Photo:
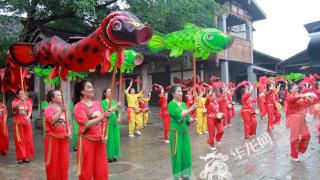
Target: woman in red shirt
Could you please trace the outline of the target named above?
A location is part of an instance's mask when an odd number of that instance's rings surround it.
[[[31,120],[32,106],[31,102],[26,99],[27,98],[25,94],[25,92],[20,89],[16,91],[17,97],[12,102],[12,106],[14,121],[14,140],[16,148],[16,158],[19,164],[24,163],[29,163],[32,158],[33,160],[34,154],[34,145],[33,140],[32,125]]]
[[[267,113],[268,117],[268,124],[267,131],[270,132],[273,130],[274,130],[274,125],[276,117],[276,112],[277,112],[276,108],[275,93],[275,85],[272,83],[267,85],[267,92],[265,96],[265,100]]]
[[[6,106],[2,103],[0,103],[0,154],[5,155],[7,155],[9,149],[9,145],[8,128],[6,123],[7,117],[7,110]]]
[[[93,85],[89,82],[85,80],[80,82],[75,84],[74,89],[74,94],[73,101],[75,105],[74,110],[75,117],[79,125],[79,137],[77,147],[77,159],[78,175],[80,180],[104,180],[108,179],[108,160],[106,150],[106,146],[107,136],[103,134],[106,122],[106,118],[110,116],[113,112],[108,110],[104,112],[101,105],[99,101],[93,101],[94,93]]]
[[[223,123],[224,127],[227,127],[227,122],[231,122],[231,113],[230,109],[232,106],[232,102],[230,102],[227,96],[227,90],[223,88],[221,96],[219,98],[219,103],[220,113],[221,111],[224,115],[223,118]]]
[[[261,91],[263,92],[259,92],[258,103],[258,105],[260,113],[260,119],[264,119],[264,118],[267,113],[266,107],[265,96],[265,91]]]
[[[290,132],[291,152],[291,156],[293,161],[300,161],[298,157],[299,153],[305,153],[306,150],[310,139],[310,133],[308,129],[307,125],[305,121],[306,108],[310,101],[307,99],[309,98],[302,94],[298,94],[298,86],[295,84],[291,84],[290,83],[289,88],[290,93],[287,99],[288,103],[288,107],[287,111],[290,125]]]
[[[209,149],[214,150],[215,150],[214,143],[215,138],[217,142],[219,144],[221,144],[221,139],[224,133],[224,129],[223,120],[222,114],[219,109],[219,103],[217,99],[215,91],[214,93],[211,87],[210,90],[206,99],[205,103],[205,107],[207,111],[207,123],[209,134],[208,144],[210,145]],[[217,132],[216,134],[216,130],[217,128]]]
[[[170,117],[168,111],[168,93],[165,93],[165,92],[163,87],[159,85],[156,86],[159,86],[161,91],[159,95],[160,101],[160,117],[162,118],[164,127],[164,137],[163,141],[166,143],[169,143],[168,136],[168,135],[170,128]]]
[[[44,153],[45,164],[46,170],[47,180],[68,180],[69,155],[69,138],[67,138],[71,136],[70,124],[66,119],[66,109],[64,104],[63,106],[62,96],[60,90],[53,90],[48,92],[47,97],[47,101],[51,104],[45,108],[44,111],[45,124],[45,128]]]
[[[249,139],[251,137],[249,136],[254,136],[256,135],[256,131],[257,123],[255,115],[255,109],[252,103],[256,103],[257,101],[257,99],[255,98],[251,98],[252,86],[247,86],[242,96],[241,101],[242,107],[241,111],[241,115],[243,120],[243,124],[244,130],[245,139]]]

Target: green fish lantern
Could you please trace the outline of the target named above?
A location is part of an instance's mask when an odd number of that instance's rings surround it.
[[[49,78],[50,72],[51,74],[52,68],[50,67],[46,68],[42,68],[39,66],[34,66],[33,70],[36,76],[43,78],[44,83],[48,83],[54,85],[54,86],[58,86],[60,83],[60,81],[58,77],[54,78],[53,79]],[[78,72],[68,71],[67,78],[70,81],[74,81],[78,79],[85,79],[89,74],[89,72]]]
[[[124,50],[124,61],[122,65],[121,64],[120,72],[123,73],[128,73],[132,72],[135,67],[143,63],[143,61],[144,57],[139,53],[133,50]],[[110,73],[113,70],[116,59],[116,53],[113,53],[110,58],[111,60],[111,67],[109,71]]]
[[[217,29],[213,28],[201,28],[194,25],[190,23],[184,24],[184,30],[172,32],[165,35],[158,32],[154,33],[151,39],[147,44],[150,50],[154,52],[158,52],[166,49],[171,50],[170,57],[177,57],[183,54],[184,50],[189,50],[194,51],[194,57],[197,58],[201,57],[203,59],[207,59],[212,53],[216,53],[225,49],[232,45],[232,40],[231,36],[225,34],[221,31]]]

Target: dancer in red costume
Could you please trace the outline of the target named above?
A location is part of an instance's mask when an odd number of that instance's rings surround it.
[[[314,111],[314,117],[316,121],[316,128],[318,131],[318,141],[320,144],[320,83],[318,82],[316,83],[316,87],[315,94],[317,95],[317,99],[315,100]]]
[[[186,105],[188,109],[194,104],[194,97],[193,90],[190,88],[185,96],[186,97],[185,102],[186,100]],[[190,114],[190,115],[194,120],[195,116],[195,111],[192,111]]]
[[[255,98],[251,98],[252,88],[252,86],[247,86],[244,91],[243,95],[242,96],[241,103],[242,105],[241,114],[243,121],[244,133],[245,139],[249,139],[251,136],[255,136],[256,135],[256,131],[257,123],[255,115],[255,109],[252,103],[256,103],[257,101],[257,99]]]
[[[208,144],[210,145],[209,149],[215,150],[214,144],[215,138],[217,142],[219,144],[221,144],[221,139],[224,133],[223,117],[221,111],[220,113],[219,104],[215,91],[214,93],[211,87],[210,90],[206,99],[205,103],[205,107],[207,110],[207,122],[209,134]],[[216,130],[217,128],[217,132],[216,134]]]
[[[235,90],[233,86],[230,90],[230,94],[229,92],[230,96],[230,100],[232,103],[232,108],[231,109],[232,113],[231,117],[234,118],[235,116],[235,102],[233,100],[234,95],[236,94],[234,92]]]
[[[287,111],[288,111],[288,97],[289,95],[288,84],[286,84],[285,91],[283,106],[283,108],[286,114],[286,128],[289,128],[290,125]]]
[[[267,85],[267,92],[265,96],[266,104],[266,108],[268,116],[268,124],[267,131],[270,132],[273,130],[274,130],[274,124],[276,116],[280,116],[277,114],[275,114],[279,111],[276,111],[275,90],[276,92],[275,88],[274,83],[270,83],[272,84]]]
[[[274,111],[274,125],[280,125],[281,120],[281,116],[280,111],[282,108],[282,106],[280,102],[279,92],[280,90],[280,85],[278,85],[278,86],[274,92],[275,107],[276,107]]]
[[[228,126],[227,125],[227,122],[230,122],[230,114],[228,109],[229,109],[231,101],[230,103],[229,100],[227,96],[227,92],[226,89],[223,89],[223,91],[219,98],[219,103],[220,113],[221,111],[224,115],[223,122],[224,127]]]
[[[261,91],[263,92],[259,92],[258,103],[260,114],[260,118],[263,119],[264,119],[264,118],[267,113],[266,107],[265,96],[265,91]]]
[[[17,98],[16,98],[12,101],[12,105],[14,121],[14,140],[16,147],[16,160],[17,158],[19,164],[23,163],[27,163],[34,158],[34,148],[33,137],[31,120],[32,106],[30,102],[25,98],[27,98],[24,91],[20,89],[20,90],[17,91]]]
[[[66,108],[63,102],[61,92],[57,90],[53,90],[48,92],[47,97],[47,102],[52,103],[44,109],[45,125],[45,131],[46,131],[44,143],[44,155],[46,172],[47,180],[68,180],[69,156],[69,137],[71,137],[71,132],[70,125],[66,118]]]
[[[7,120],[7,114],[8,116],[6,105],[2,103],[0,103],[0,154],[4,155],[8,155],[7,154],[9,150],[9,144],[8,127],[6,122]]]
[[[299,161],[299,153],[304,153],[307,149],[310,138],[310,134],[307,126],[305,121],[306,107],[310,101],[309,102],[309,97],[306,96],[298,93],[298,86],[295,84],[290,84],[289,89],[290,93],[287,100],[288,100],[288,112],[287,110],[289,120],[290,122],[290,134],[291,152],[291,156],[293,161]]]
[[[106,122],[106,118],[110,116],[116,108],[112,108],[108,111],[104,112],[101,105],[98,101],[93,101],[92,99],[94,96],[94,90],[92,84],[89,82],[84,80],[74,85],[74,94],[73,101],[75,105],[74,110],[75,117],[79,125],[79,137],[77,147],[77,160],[78,176],[80,180],[108,180],[108,160],[106,150],[106,144],[107,138],[103,134]]]
[[[233,94],[231,90],[232,89],[227,89],[226,98],[227,96],[228,102],[228,113],[227,126],[232,126],[231,122],[232,116],[233,118],[234,108],[233,110],[234,105],[232,104],[233,102],[232,98]]]
[[[164,131],[164,136],[163,140],[165,143],[169,143],[168,136],[168,135],[170,128],[170,117],[168,111],[168,94],[164,89],[162,86],[157,84],[158,87],[160,87],[160,92],[159,96],[160,100],[160,117],[161,117],[163,121]]]

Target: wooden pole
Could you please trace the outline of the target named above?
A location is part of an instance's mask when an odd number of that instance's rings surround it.
[[[60,76],[60,70],[59,72],[59,77],[60,85],[59,89],[61,93],[62,98],[62,102],[63,106],[65,105],[63,92],[62,87],[62,83],[63,81],[61,77]],[[66,112],[64,112],[65,117],[66,129],[67,134],[69,134],[69,133],[68,122],[67,124],[68,121]]]
[[[109,99],[108,107],[107,109],[108,111],[111,107],[111,105],[114,93],[115,80],[116,70],[117,72],[117,67],[116,63],[118,62],[115,62],[115,63],[112,75],[111,88],[111,93]],[[107,123],[106,123],[104,131],[104,137],[107,137]]]
[[[193,86],[195,89],[196,85],[196,60],[194,56],[194,54],[192,51],[192,55],[193,67]]]
[[[118,97],[118,102],[121,102],[122,92],[122,81],[123,77],[120,69],[119,82]],[[118,112],[118,122],[120,122],[121,118],[121,114],[122,113]]]
[[[194,95],[197,91],[196,90],[196,82],[197,84],[196,80],[197,82],[196,75],[196,60],[194,56],[194,52],[192,52],[191,57],[192,55],[193,69],[193,87],[190,91],[191,93],[192,91]]]
[[[21,65],[19,68],[20,72],[21,84],[21,88],[25,94],[25,92],[23,80],[22,69]]]

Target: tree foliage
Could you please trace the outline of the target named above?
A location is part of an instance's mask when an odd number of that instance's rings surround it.
[[[82,27],[84,25],[91,26],[95,26],[98,22],[98,18],[96,14],[101,11],[106,15],[108,12],[109,6],[118,0],[51,0],[8,0],[4,1],[0,1],[0,8],[3,13],[8,13],[12,16],[17,16],[21,18],[21,21],[24,26],[24,30],[20,40],[27,41],[31,33],[35,30],[37,25],[48,25],[52,27],[64,28],[70,30],[76,29],[77,30],[84,30],[78,28],[77,23]],[[70,29],[69,22],[75,23]]]
[[[151,25],[154,29],[163,33],[167,33],[181,29],[185,23],[193,23],[200,26],[205,27],[215,27],[215,15],[219,15],[227,10],[226,7],[219,4],[214,0],[155,0],[129,0],[125,1],[128,5],[128,10],[132,12],[138,16],[142,21],[146,22]]]
[[[0,11],[3,16],[7,16],[11,18],[18,18],[23,26],[22,31],[19,32],[10,37],[2,36],[7,33],[2,31],[0,39],[1,61],[10,44],[14,41],[20,40],[18,41],[28,42],[36,29],[40,26],[48,26],[46,27],[76,32],[89,33],[95,29],[103,18],[113,10],[118,9],[118,5],[114,4],[118,0],[0,0]]]

